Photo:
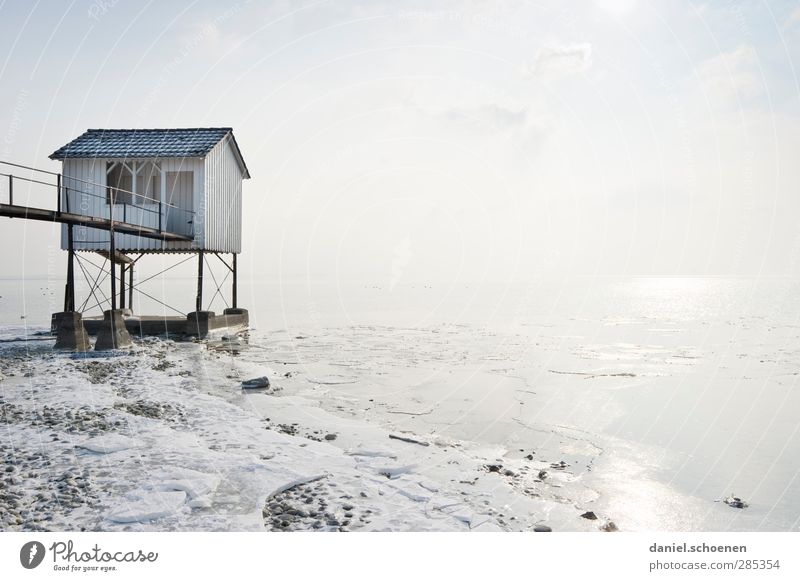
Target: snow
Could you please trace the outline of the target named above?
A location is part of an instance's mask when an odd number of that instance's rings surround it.
[[[161,487],[167,490],[175,490],[185,492],[190,499],[196,499],[204,497],[214,491],[220,483],[220,479],[219,475],[211,473],[206,473],[179,467],[172,467],[158,470],[152,473],[152,478],[156,481],[162,481]]]
[[[396,479],[403,475],[413,472],[416,466],[412,464],[412,465],[399,466],[391,467],[379,467],[374,470],[380,475],[385,476],[390,479]]]
[[[35,466],[36,477],[23,483],[28,491],[53,487],[62,473],[86,482],[98,498],[91,500],[76,488],[69,501],[83,504],[73,512],[64,501],[47,508],[54,518],[48,525],[57,529],[79,527],[103,530],[264,530],[262,511],[266,502],[302,485],[330,485],[329,502],[349,502],[369,516],[360,527],[366,530],[469,530],[469,522],[443,514],[428,517],[424,505],[432,497],[430,478],[417,476],[408,457],[422,447],[390,439],[388,431],[360,420],[338,417],[322,409],[312,397],[241,394],[238,381],[225,378],[231,370],[209,357],[202,345],[152,341],[127,356],[75,358],[43,349],[29,364],[34,370],[33,378],[13,377],[3,380],[3,399],[30,414],[40,414],[46,409],[60,410],[55,423],[43,433],[26,421],[9,424],[3,438],[22,457],[28,449],[47,451],[46,458]],[[274,428],[279,421],[282,426],[296,422],[305,434],[290,434]],[[165,356],[176,365],[168,374],[153,368]],[[322,438],[327,433],[339,434],[333,443]],[[180,372],[202,369],[200,377]]]
[[[204,344],[149,340],[127,355],[76,358],[43,349],[26,363],[33,369],[33,378],[14,377],[3,380],[3,399],[33,414],[49,409],[69,410],[70,418],[58,416],[56,425],[44,432],[22,421],[10,424],[4,437],[22,456],[24,447],[51,432],[46,465],[37,466],[38,476],[24,485],[29,490],[48,489],[60,475],[77,468],[96,498],[78,492],[68,502],[86,503],[76,510],[47,508],[54,516],[48,527],[108,530],[262,530],[276,525],[265,515],[270,504],[292,497],[300,510],[307,506],[300,494],[323,500],[339,524],[332,526],[323,518],[322,530],[339,529],[385,531],[408,530],[420,531],[525,530],[544,515],[568,523],[576,510],[558,499],[569,494],[579,498],[585,489],[579,482],[565,481],[572,489],[559,489],[557,499],[543,490],[533,496],[523,492],[530,483],[487,472],[485,466],[498,460],[525,475],[524,461],[505,458],[506,446],[465,441],[448,429],[432,431],[422,423],[427,416],[393,413],[434,409],[442,391],[453,391],[453,384],[408,373],[409,388],[391,387],[398,399],[387,399],[378,391],[365,391],[362,381],[344,382],[341,367],[310,361],[288,377],[278,371],[274,362],[256,347],[268,342],[267,338],[251,338],[252,348],[235,357],[206,349]],[[477,391],[488,383],[515,389],[521,384],[515,379],[494,382],[483,373],[457,374],[451,377]],[[242,379],[267,375],[276,390],[255,393],[240,390]],[[469,410],[457,402],[456,408],[442,410],[445,423]],[[310,528],[311,518],[295,526]]]
[[[130,493],[127,498],[118,506],[111,509],[106,516],[108,520],[117,523],[145,523],[166,517],[174,514],[184,507],[187,496],[185,492],[175,491],[143,491]]]
[[[108,454],[134,448],[140,445],[139,441],[119,434],[111,434],[91,438],[79,444],[77,446],[89,451],[101,454]]]
[[[374,458],[385,458],[396,459],[397,455],[389,449],[367,449],[359,447],[360,448],[351,448],[344,451],[348,455],[357,457]]]

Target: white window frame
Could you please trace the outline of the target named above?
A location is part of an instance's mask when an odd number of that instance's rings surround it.
[[[131,195],[130,201],[119,202],[115,195],[114,205],[121,205],[125,204],[142,207],[146,204],[157,204],[160,202],[152,199],[152,195],[145,199],[146,194],[140,194],[137,190],[137,180],[141,170],[149,164],[153,165],[157,171],[159,186],[159,198],[163,200],[163,177],[165,174],[159,162],[155,160],[108,160],[106,166],[106,188],[117,189],[108,184],[108,175],[120,164],[130,172],[132,177],[130,194],[124,192],[125,196]],[[106,196],[106,204],[110,206],[110,196]]]

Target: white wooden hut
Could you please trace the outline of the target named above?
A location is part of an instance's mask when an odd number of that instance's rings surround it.
[[[162,230],[185,237],[186,241],[167,241],[121,233],[115,233],[114,246],[118,252],[145,252],[206,251],[235,254],[241,252],[242,181],[250,176],[231,128],[192,128],[188,129],[91,129],[51,154],[49,158],[62,161],[62,211],[97,217]],[[105,251],[109,248],[109,230],[79,226],[74,229],[73,238],[74,250]],[[68,226],[62,226],[62,249],[68,249]]]
[[[231,128],[192,128],[183,129],[91,129],[51,154],[49,158],[62,161],[62,172],[58,175],[59,207],[54,219],[62,222],[62,248],[68,251],[67,279],[64,312],[53,315],[54,328],[60,328],[62,320],[73,321],[65,333],[70,337],[64,345],[84,346],[88,342],[74,336],[74,329],[84,325],[89,332],[98,334],[96,349],[114,348],[131,342],[126,330],[141,334],[190,334],[205,336],[210,330],[248,325],[248,313],[237,305],[237,257],[242,245],[242,182],[250,176]],[[143,255],[153,253],[195,253],[199,256],[195,310],[184,317],[133,317],[134,266]],[[84,319],[79,325],[72,320],[76,315],[74,264],[79,251],[97,252],[108,258],[110,279],[110,307],[101,320]],[[203,307],[204,266],[207,252],[216,254],[232,273],[231,303],[220,318]],[[223,253],[233,255],[230,264],[221,257]],[[221,289],[218,285],[208,309]]]

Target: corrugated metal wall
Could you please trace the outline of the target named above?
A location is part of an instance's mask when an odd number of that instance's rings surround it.
[[[161,170],[161,195],[163,201],[182,206],[193,206],[194,214],[162,206],[162,227],[186,234],[195,234],[194,242],[175,242],[163,243],[157,240],[122,234],[115,234],[115,247],[122,251],[153,250],[189,250],[203,247],[205,219],[203,197],[203,186],[205,182],[205,161],[199,158],[175,159],[168,158],[158,160]],[[106,199],[106,162],[118,160],[94,159],[66,159],[62,166],[64,192],[62,202],[62,210],[81,214],[109,218],[110,207]],[[125,204],[115,204],[113,210],[115,219],[158,229],[159,219],[158,204],[145,202],[137,205]],[[109,231],[76,226],[73,231],[75,250],[107,250],[109,245]],[[177,174],[172,174],[175,188],[168,188],[168,173],[192,171],[193,176],[191,186]],[[62,227],[62,250],[67,248],[67,225]],[[82,182],[93,182],[96,186]]]
[[[240,253],[242,234],[242,187],[243,173],[232,150],[230,136],[216,145],[205,158],[205,183],[206,197],[205,218],[205,249],[228,253]]]

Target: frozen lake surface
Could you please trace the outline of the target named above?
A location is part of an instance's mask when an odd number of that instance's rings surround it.
[[[545,525],[557,530],[798,530],[800,526],[800,393],[800,282],[792,280],[669,278],[581,278],[537,284],[366,285],[243,282],[239,303],[251,309],[252,332],[234,345],[223,342],[185,343],[146,339],[131,353],[118,356],[73,356],[51,352],[52,341],[38,336],[60,301],[60,282],[0,279],[0,395],[3,405],[0,443],[6,464],[15,466],[0,526],[5,529],[290,530],[526,530]],[[147,292],[173,301],[193,295],[191,279]],[[242,392],[240,381],[264,375],[271,379],[270,391]],[[719,501],[734,493],[749,504],[738,510]],[[139,312],[156,313],[156,303],[137,305]],[[30,517],[50,513],[50,521]]]

